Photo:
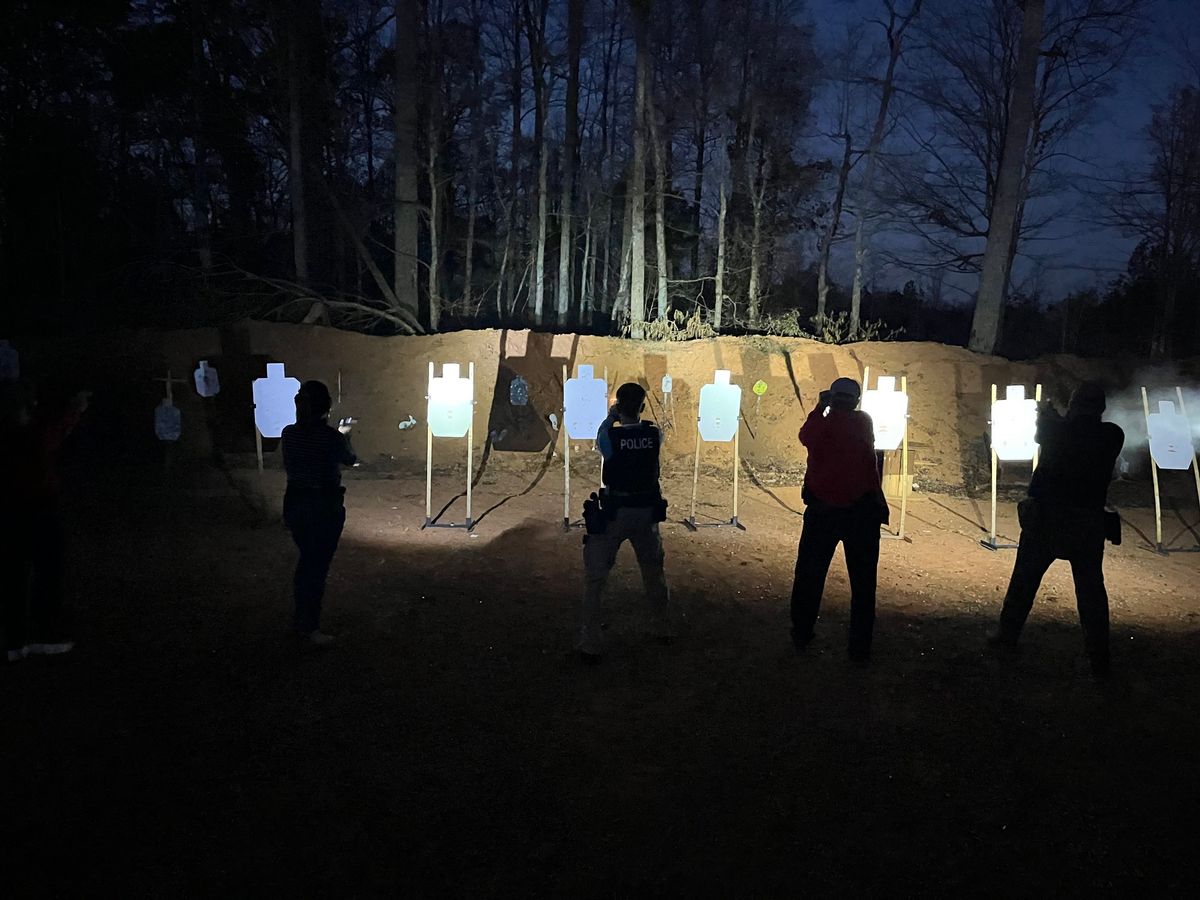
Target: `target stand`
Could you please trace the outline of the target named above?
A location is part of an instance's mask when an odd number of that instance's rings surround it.
[[[997,486],[999,462],[1031,462],[1033,471],[1037,467],[1039,450],[1036,440],[1037,407],[1041,400],[1042,384],[1035,384],[1035,395],[1033,400],[1026,399],[1023,385],[1007,385],[1004,401],[998,400],[997,387],[993,382],[991,386],[990,448],[991,475],[990,529],[988,538],[979,542],[987,550],[1016,549],[1018,544],[998,543],[997,528]]]
[[[1195,482],[1198,500],[1200,502],[1200,463],[1193,442],[1191,424],[1187,414],[1183,393],[1180,387],[1176,386],[1177,410],[1171,401],[1158,401],[1158,411],[1151,413],[1147,390],[1143,385],[1141,392],[1147,429],[1154,497],[1156,533],[1156,552],[1164,556],[1172,552],[1200,552],[1200,545],[1189,548],[1167,548],[1163,542],[1162,508],[1159,471],[1184,471],[1191,469]]]
[[[897,532],[884,529],[881,538],[901,540],[912,543],[905,531],[907,508],[912,483],[909,469],[908,422],[909,397],[907,391],[907,375],[900,376],[900,386],[897,392],[895,376],[877,376],[877,389],[868,389],[870,368],[866,366],[863,372],[864,391],[860,408],[872,418],[876,451],[884,453],[884,466],[886,470],[888,460],[898,460],[899,466],[898,485],[900,516]]]
[[[563,400],[562,419],[564,478],[563,531],[568,532],[575,527],[584,527],[583,519],[572,521],[571,512],[571,489],[570,446],[572,440],[590,440],[594,445],[599,429],[607,417],[608,405],[608,371],[606,366],[602,380],[593,378],[594,366],[580,364],[576,378],[568,379],[569,370],[567,365],[563,365]],[[601,486],[603,479],[603,460],[601,459]]]
[[[462,529],[469,533],[475,525],[472,515],[472,484],[474,397],[474,362],[468,363],[468,376],[461,377],[459,363],[443,363],[441,377],[435,377],[435,364],[431,360],[428,365],[426,498],[426,514],[421,529],[434,528]],[[435,522],[432,513],[432,490],[434,437],[460,439],[466,436],[466,516],[463,522],[445,523]]]
[[[716,370],[713,382],[701,388],[698,406],[696,441],[690,516],[682,522],[690,531],[695,532],[702,528],[716,528],[730,526],[745,531],[745,527],[738,519],[739,479],[739,444],[741,417],[740,409],[741,387],[730,382],[731,373],[727,370]],[[696,508],[701,447],[704,442],[733,443],[733,478],[732,515],[728,521],[698,523],[696,519]]]

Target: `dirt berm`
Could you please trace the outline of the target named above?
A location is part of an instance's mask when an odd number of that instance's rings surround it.
[[[183,416],[183,438],[173,452],[176,457],[203,457],[216,447],[227,453],[254,450],[250,381],[263,375],[266,361],[284,361],[291,376],[324,380],[341,399],[334,414],[357,416],[356,449],[368,463],[405,470],[424,466],[426,381],[428,362],[475,363],[477,411],[475,422],[476,461],[487,446],[489,464],[527,463],[544,458],[557,435],[549,416],[561,417],[563,365],[593,364],[599,377],[606,368],[611,390],[624,381],[641,381],[650,391],[649,415],[666,426],[666,468],[691,466],[698,391],[722,367],[743,387],[742,458],[755,471],[796,471],[805,460],[795,434],[820,391],[839,375],[859,378],[868,366],[873,386],[877,375],[907,376],[910,399],[910,448],[913,477],[922,487],[956,489],[980,483],[987,475],[986,435],[990,385],[1043,383],[1045,395],[1062,403],[1080,379],[1101,376],[1121,385],[1142,365],[1136,359],[1118,363],[1057,356],[1019,363],[934,343],[874,342],[837,346],[802,339],[734,337],[679,343],[641,343],[616,338],[517,331],[469,331],[421,337],[372,337],[320,327],[248,322],[220,329],[127,332],[51,341],[19,341],[24,372],[34,378],[74,386],[89,385],[96,391],[94,439],[108,442],[108,453],[143,456],[157,452],[152,431],[152,410],[162,396],[165,371],[189,380],[174,391]],[[191,384],[191,373],[202,358],[218,368],[223,390],[215,402],[201,400]],[[463,443],[437,442],[436,459],[441,467],[462,459]],[[704,445],[704,465],[727,466],[730,458],[728,446]],[[509,383],[519,374],[529,385],[527,406],[511,405]],[[665,406],[660,384],[667,373],[673,378],[673,400]],[[760,402],[750,390],[760,378],[769,386]],[[403,431],[397,426],[412,416],[417,424]]]

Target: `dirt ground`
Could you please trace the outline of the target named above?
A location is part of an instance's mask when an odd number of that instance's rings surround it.
[[[69,657],[34,659],[0,669],[5,779],[0,793],[3,896],[805,896],[824,895],[1189,896],[1200,883],[1194,864],[1198,792],[1200,555],[1151,553],[1152,511],[1128,509],[1125,545],[1109,551],[1115,677],[1102,688],[1084,674],[1069,571],[1060,562],[1044,584],[1020,655],[1008,660],[984,650],[1014,556],[980,547],[987,502],[918,492],[909,507],[910,542],[883,542],[874,662],[859,669],[844,659],[848,590],[840,552],[832,570],[817,642],[800,658],[790,648],[786,607],[801,507],[794,477],[743,481],[740,516],[748,529],[684,529],[689,480],[671,481],[672,519],[663,529],[680,639],[664,648],[643,634],[637,569],[626,547],[610,582],[606,660],[587,668],[570,654],[581,586],[580,532],[562,532],[561,467],[553,460],[544,475],[487,469],[475,493],[476,531],[421,529],[424,495],[420,474],[356,470],[348,479],[348,524],[330,582],[324,626],[340,638],[329,652],[306,651],[287,633],[292,545],[278,521],[279,472],[263,476],[266,515],[257,512],[254,470],[128,468],[72,473],[70,590],[80,645]],[[728,482],[709,474],[700,485],[702,519],[728,516]],[[1168,516],[1167,542],[1190,548],[1198,537],[1194,504]],[[434,509],[454,499],[463,473],[438,473]],[[1014,508],[1001,504],[1001,535],[1016,537]],[[579,459],[577,486],[595,476]],[[465,515],[459,498],[442,521]]]

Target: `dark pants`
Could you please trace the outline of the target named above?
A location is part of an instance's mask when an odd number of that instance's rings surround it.
[[[26,517],[6,524],[3,539],[3,621],[6,649],[19,649],[29,643],[59,643],[69,639],[63,613],[63,584],[64,538],[61,518],[56,508],[37,510]]]
[[[289,487],[285,500],[285,521],[300,552],[294,576],[295,615],[294,622],[296,630],[303,635],[319,630],[322,604],[327,576],[345,523],[345,514],[341,492],[297,490]]]
[[[811,505],[805,511],[803,528],[799,544],[791,602],[791,610],[794,640],[804,641],[811,637],[818,616],[828,570],[838,543],[843,543],[851,589],[849,647],[852,653],[867,653],[871,646],[875,613],[877,573],[880,543],[880,524],[878,510],[864,505],[846,509]]]
[[[1107,670],[1109,659],[1109,604],[1102,571],[1104,547],[1103,522],[1095,512],[1081,513],[1069,510],[1041,510],[1041,515],[1032,506],[1026,509],[1016,559],[1000,617],[1000,635],[1006,641],[1015,643],[1031,610],[1043,576],[1056,558],[1070,561],[1075,588],[1078,612],[1084,636],[1085,648],[1094,667]]]

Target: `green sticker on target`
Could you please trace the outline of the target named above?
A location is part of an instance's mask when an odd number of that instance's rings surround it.
[[[753,393],[759,397],[763,396],[766,393],[768,386],[766,382],[760,379],[752,386]]]

